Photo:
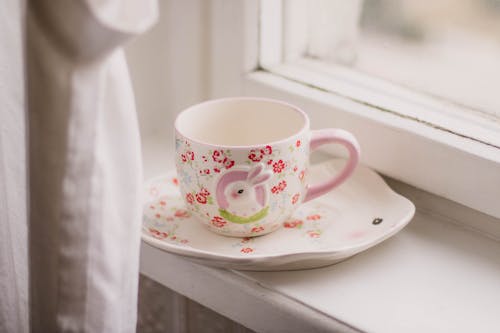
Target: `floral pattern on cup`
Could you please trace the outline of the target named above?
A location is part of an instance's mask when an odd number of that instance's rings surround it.
[[[212,230],[218,233],[236,236],[253,236],[268,233],[277,229],[281,225],[274,223],[284,215],[290,215],[300,204],[304,187],[305,170],[308,166],[308,159],[303,159],[309,148],[298,139],[288,146],[279,146],[263,145],[262,147],[245,150],[217,149],[210,149],[205,146],[194,143],[178,135],[176,139],[178,182],[181,186],[182,193],[189,211]],[[239,165],[234,161],[240,161]],[[258,232],[254,231],[261,227]]]

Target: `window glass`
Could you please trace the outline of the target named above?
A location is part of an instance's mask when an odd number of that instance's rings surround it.
[[[360,7],[358,30],[350,50],[339,48],[340,55],[334,61],[366,73],[436,96],[447,99],[464,106],[500,116],[500,0],[435,0],[431,1],[409,0],[365,0]]]

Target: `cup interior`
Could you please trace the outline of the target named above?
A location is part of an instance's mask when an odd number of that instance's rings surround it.
[[[253,146],[267,144],[287,139],[299,133],[310,125],[305,113],[292,105],[282,102],[268,99],[252,98],[229,98],[205,102],[191,107],[180,113],[175,122],[176,130],[185,137],[196,142],[221,146]]]

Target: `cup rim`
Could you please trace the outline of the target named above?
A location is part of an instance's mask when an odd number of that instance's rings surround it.
[[[271,98],[259,97],[252,97],[243,96],[239,97],[228,97],[208,100],[200,103],[195,104],[181,111],[176,117],[174,124],[175,132],[179,135],[197,144],[216,148],[231,149],[251,149],[256,147],[260,147],[268,145],[279,145],[289,141],[301,135],[310,128],[310,121],[308,115],[298,107],[287,102]],[[227,101],[233,101],[231,100],[250,101],[257,101],[268,102],[285,106],[298,113],[304,120],[304,124],[300,130],[293,134],[285,138],[261,144],[249,145],[226,145],[209,143],[194,139],[182,133],[178,127],[179,119],[181,115],[197,107],[210,105],[211,104]]]

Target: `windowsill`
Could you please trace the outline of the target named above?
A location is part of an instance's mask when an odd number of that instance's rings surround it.
[[[481,234],[439,215],[420,208],[417,203],[417,213],[412,222],[401,232],[379,245],[339,264],[319,269],[289,272],[243,272],[218,269],[202,266],[143,244],[141,255],[141,272],[170,288],[256,331],[295,331],[332,330],[386,332],[450,331],[454,332],[491,331],[498,325],[497,315],[500,310],[500,263],[500,243],[487,235]],[[170,141],[145,141],[144,154],[146,178],[173,168],[172,157],[168,148]],[[419,202],[431,201],[432,195],[420,192]],[[474,219],[474,213],[470,213],[470,219]],[[439,202],[445,199],[432,200]]]
[[[307,58],[300,58],[292,62],[284,63],[266,68],[270,73],[323,90],[335,95],[340,96],[352,101],[356,101],[415,122],[421,123],[444,132],[453,133],[472,142],[462,147],[473,153],[478,153],[484,156],[497,156],[500,138],[497,134],[500,129],[500,119],[490,114],[468,108],[444,99],[405,87],[355,70],[319,60]],[[475,141],[483,145],[474,145]],[[454,145],[454,140],[448,142]],[[461,143],[458,148],[465,145]]]

